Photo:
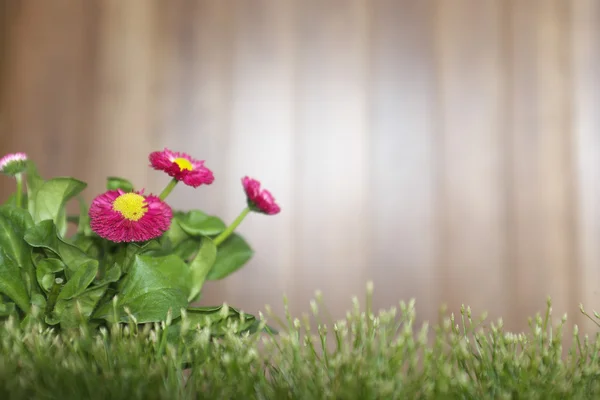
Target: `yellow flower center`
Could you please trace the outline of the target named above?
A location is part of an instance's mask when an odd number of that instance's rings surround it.
[[[113,203],[113,210],[120,212],[122,216],[128,220],[133,221],[137,221],[143,217],[148,210],[147,205],[143,196],[135,193],[126,193],[119,196]]]
[[[191,162],[188,160],[184,158],[176,158],[176,159],[172,161],[175,162],[179,167],[181,171],[185,170],[189,170],[189,171],[193,170],[193,166]]]

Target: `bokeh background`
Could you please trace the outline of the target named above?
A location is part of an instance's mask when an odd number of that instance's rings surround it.
[[[578,314],[578,303],[600,309],[600,1],[593,0],[237,0],[0,0],[0,153],[24,151],[36,160],[44,176],[71,175],[89,182],[88,201],[104,189],[106,175],[126,176],[148,191],[159,192],[169,179],[147,167],[147,155],[166,146],[204,159],[217,178],[212,186],[195,189],[178,187],[170,199],[174,208],[200,208],[231,221],[245,204],[239,178],[247,174],[257,178],[276,196],[284,211],[275,217],[252,214],[240,228],[257,252],[248,267],[207,288],[204,303],[228,302],[254,313],[268,304],[281,313],[284,293],[295,316],[307,311],[315,290],[320,289],[333,317],[343,317],[353,295],[363,296],[368,279],[375,282],[375,307],[387,307],[415,296],[420,320],[435,319],[442,302],[455,311],[465,302],[477,313],[486,310],[513,329],[526,328],[528,315],[544,309],[547,295],[553,298],[555,311],[589,327]],[[14,184],[6,178],[0,180],[0,201],[7,198]]]

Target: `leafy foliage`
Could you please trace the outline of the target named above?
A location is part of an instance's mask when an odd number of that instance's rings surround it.
[[[226,224],[220,219],[198,210],[175,211],[169,230],[156,239],[140,243],[115,243],[100,237],[91,230],[88,206],[80,195],[87,184],[76,179],[64,177],[45,180],[40,176],[34,164],[28,161],[27,176],[27,193],[23,207],[18,207],[15,195],[11,196],[6,204],[0,206],[0,321],[10,316],[22,321],[32,320],[32,306],[40,309],[37,321],[55,329],[69,329],[85,323],[100,327],[134,320],[138,323],[157,323],[170,317],[176,332],[181,321],[182,310],[188,309],[189,318],[196,324],[209,324],[239,316],[230,310],[224,318],[220,307],[204,308],[188,308],[188,303],[198,298],[207,280],[224,278],[242,267],[252,257],[252,250],[241,236],[234,234],[219,247],[211,240],[226,230]],[[134,184],[123,177],[108,177],[107,190],[134,191]],[[76,197],[79,202],[79,215],[66,215],[66,204]],[[76,232],[68,237],[67,222],[75,223]],[[254,317],[246,315],[250,329]]]

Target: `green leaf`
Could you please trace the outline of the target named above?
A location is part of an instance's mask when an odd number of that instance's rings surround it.
[[[173,218],[171,225],[168,231],[167,231],[158,239],[163,243],[162,247],[167,249],[174,248],[184,241],[189,239],[190,237],[182,228],[177,218]]]
[[[239,235],[234,233],[218,247],[216,260],[214,265],[207,277],[208,280],[216,280],[221,279],[240,269],[253,256],[254,252],[244,239]]]
[[[156,257],[140,255],[136,255],[127,275],[122,281],[117,302],[117,317],[120,322],[128,322],[128,317],[125,308],[129,309],[130,313],[137,319],[138,323],[156,322],[165,320],[168,310],[172,310],[173,319],[178,317],[181,309],[187,307],[187,300],[190,289],[190,276],[189,267],[179,258],[172,255],[164,257]],[[111,323],[113,317],[113,307],[112,302],[108,301],[97,309],[92,318],[105,319]]]
[[[58,297],[60,299],[68,300],[78,296],[85,291],[94,279],[98,271],[98,260],[89,260],[80,266],[70,279],[64,285]]]
[[[115,282],[117,282],[120,278],[122,274],[121,268],[115,263],[110,266],[106,271],[103,277],[94,283],[98,286],[103,285],[104,285]]]
[[[62,328],[71,328],[80,326],[83,321],[88,321],[94,309],[107,290],[107,286],[90,287],[78,296],[68,300],[59,298],[56,304],[53,314],[53,321],[59,321]]]
[[[136,243],[122,243],[117,245],[118,246],[118,250],[115,256],[114,260],[119,266],[123,272],[123,273],[127,273],[130,267],[134,260],[136,255],[144,253],[145,248],[145,244],[141,246]],[[150,244],[151,249],[154,245]]]
[[[30,261],[30,250],[23,238],[26,232],[33,224],[31,217],[27,211],[10,205],[0,206],[0,246],[6,249],[7,254],[11,255],[18,263],[22,267]]]
[[[16,205],[16,193],[12,193],[4,204],[7,205],[17,206]],[[27,199],[27,195],[25,192],[22,196],[22,201],[25,206],[26,206],[28,201]]]
[[[0,317],[6,317],[14,314],[16,309],[14,303],[1,303],[0,306]]]
[[[66,242],[71,244],[75,246],[88,255],[90,258],[99,259],[101,258],[102,252],[101,246],[104,239],[102,239],[96,236],[86,236],[82,234],[78,233],[71,238]]]
[[[50,219],[54,222],[60,235],[63,236],[66,231],[66,216],[64,211],[64,207],[67,201],[81,192],[88,184],[72,178],[65,178],[61,177],[50,180],[43,183],[36,192],[34,210],[32,214],[35,223]]]
[[[217,252],[217,248],[209,237],[204,237],[198,252],[190,264],[191,280],[191,289],[188,297],[188,301],[194,300],[200,293],[206,279],[207,275],[215,263]]]
[[[24,238],[27,243],[33,247],[48,249],[58,256],[64,262],[68,269],[67,279],[72,273],[76,272],[81,265],[92,259],[88,256],[82,250],[75,246],[68,243],[59,237],[55,226],[53,220],[45,220],[30,228],[26,232]]]
[[[128,180],[123,178],[117,177],[108,177],[107,180],[107,190],[116,190],[120,189],[126,192],[130,192],[134,191],[134,187],[132,183]]]
[[[56,273],[64,270],[65,266],[63,262],[59,259],[53,258],[43,258],[36,262],[36,276],[38,284],[48,293],[52,287],[54,283]]]
[[[36,203],[37,198],[37,194],[42,185],[43,185],[44,181],[39,174],[35,165],[30,159],[28,162],[28,167],[26,176],[27,178],[27,195],[28,209],[31,216],[35,215]]]
[[[190,238],[180,243],[177,247],[173,249],[171,253],[179,257],[184,260],[188,260],[197,253],[201,244],[200,238]]]
[[[60,320],[58,316],[54,313],[51,314],[53,315],[46,315],[44,319],[45,323],[51,326],[54,326],[59,324],[60,322]]]
[[[90,223],[89,210],[87,205],[83,197],[79,196],[78,195],[78,199],[80,208],[80,214],[78,220],[78,225],[77,232],[82,235],[89,236],[93,235],[93,231],[91,230]]]
[[[177,217],[177,219],[181,227],[188,235],[195,236],[211,236],[219,234],[226,229],[225,223],[217,217],[208,215],[198,210],[193,210],[183,216]]]
[[[33,294],[31,298],[31,304],[38,307],[40,310],[44,310],[46,306],[46,298],[41,294]]]
[[[32,225],[31,217],[27,211],[10,205],[0,206],[0,291],[13,300],[21,310],[28,311],[30,304],[30,294],[36,291],[35,278],[35,274],[30,254],[30,248],[23,239],[25,231]]]

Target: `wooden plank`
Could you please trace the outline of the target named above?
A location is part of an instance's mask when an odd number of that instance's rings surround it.
[[[295,286],[293,310],[308,310],[307,304],[316,289],[323,289],[326,303],[340,317],[347,308],[353,295],[362,296],[365,291],[365,281],[369,275],[368,262],[370,220],[373,203],[368,203],[369,156],[368,111],[368,22],[369,2],[362,0],[304,1],[297,11],[297,54],[296,93],[294,197],[295,201],[293,282]]]
[[[569,267],[569,276],[577,276],[577,285],[573,287],[572,304],[583,303],[588,311],[600,309],[600,234],[600,114],[597,109],[600,102],[600,42],[600,3],[594,0],[583,0],[573,4],[571,24],[572,33],[571,42],[573,49],[573,80],[574,137],[575,145],[573,149],[576,157],[577,209],[577,231],[576,236],[579,240],[577,251],[579,270],[574,272],[574,266]],[[584,321],[584,330],[590,333],[597,331],[597,327],[588,321]],[[577,310],[572,308],[569,312],[569,316],[577,316]]]
[[[241,184],[242,177],[248,175],[257,179],[275,196],[283,211],[274,217],[253,213],[248,216],[238,231],[246,237],[256,252],[249,264],[226,280],[210,287],[210,299],[213,303],[225,301],[242,306],[245,311],[255,313],[269,303],[280,315],[283,307],[282,296],[291,290],[289,280],[292,269],[293,256],[292,252],[293,238],[292,223],[294,219],[293,141],[294,137],[293,114],[294,89],[293,0],[262,0],[249,3],[241,3],[230,9],[230,17],[235,28],[232,46],[230,101],[227,105],[231,113],[231,124],[228,139],[212,155],[213,159],[222,158],[225,168],[219,178],[224,194],[220,197],[221,215],[229,224],[247,204]]]
[[[153,192],[159,192],[168,179],[147,167],[147,154],[166,145],[205,158],[218,179],[210,188],[179,188],[170,200],[176,208],[198,207],[232,220],[244,204],[239,178],[247,173],[260,178],[284,206],[278,217],[250,216],[241,229],[258,252],[250,267],[208,289],[204,301],[227,301],[253,312],[267,302],[280,306],[281,293],[288,292],[295,315],[306,309],[315,289],[323,289],[334,316],[342,316],[353,294],[362,295],[366,279],[376,280],[376,306],[390,306],[399,298],[416,296],[428,319],[443,300],[456,310],[462,302],[504,317],[513,327],[524,328],[526,316],[543,309],[546,295],[553,295],[556,311],[577,315],[576,304],[581,301],[592,309],[599,297],[600,171],[598,88],[600,6],[594,0],[478,1],[309,0],[304,2],[263,0],[250,4],[212,0],[159,2],[106,0],[101,2],[21,0],[4,15],[7,44],[3,46],[0,147],[9,151],[24,150],[37,160],[46,175],[75,175],[91,182],[88,198],[103,190],[106,174],[124,175]],[[11,181],[3,179],[0,188],[12,188]]]
[[[569,11],[566,3],[560,1],[540,2],[515,2],[512,43],[513,51],[512,116],[513,120],[512,143],[513,220],[514,272],[513,278],[516,289],[514,307],[519,306],[521,327],[526,324],[525,317],[545,309],[545,297],[552,296],[555,310],[558,314],[573,310],[569,303],[570,289],[575,261],[573,252],[574,239],[572,206],[571,121],[569,98],[569,64],[568,19]]]
[[[505,116],[503,109],[502,13],[499,2],[471,0],[449,2],[438,1],[437,17],[439,108],[439,149],[438,153],[439,195],[437,199],[440,235],[440,244],[438,266],[441,270],[437,277],[444,284],[439,301],[446,302],[451,310],[457,311],[462,302],[471,306],[476,314],[488,309],[492,317],[506,316],[509,309],[505,306],[506,294],[509,288],[508,276],[505,270],[506,261],[505,224],[506,213],[503,192],[505,181],[502,121]]]
[[[379,0],[373,3],[371,45],[371,71],[370,158],[371,166],[369,191],[370,213],[366,216],[372,220],[372,246],[368,263],[369,277],[375,280],[375,308],[387,308],[401,299],[407,301],[413,297],[417,300],[418,319],[435,320],[439,306],[436,294],[443,283],[436,279],[435,239],[436,125],[434,119],[436,108],[436,79],[433,19],[434,1]]]
[[[10,151],[25,151],[35,160],[43,173],[50,175],[75,174],[92,151],[86,145],[82,130],[89,126],[89,105],[91,100],[90,77],[93,66],[90,54],[94,47],[90,33],[94,26],[94,15],[89,4],[70,0],[60,0],[55,2],[24,1],[10,4],[10,22],[6,28],[11,42],[7,48],[6,62],[4,67],[5,81],[4,123],[10,134]]]
[[[12,135],[9,128],[7,119],[9,99],[6,89],[9,79],[7,70],[9,47],[12,43],[12,38],[10,35],[10,28],[13,17],[14,9],[7,0],[0,0],[0,153],[0,157],[6,153],[14,151],[11,144],[12,140]],[[0,179],[0,203],[3,203],[15,189],[15,182],[11,179]]]
[[[97,4],[99,39],[96,63],[98,68],[94,78],[96,82],[96,102],[94,121],[94,131],[88,138],[87,146],[95,152],[86,165],[86,174],[91,177],[101,171],[101,177],[91,183],[92,192],[103,190],[105,184],[102,179],[107,175],[125,176],[133,181],[137,188],[145,188],[149,193],[158,191],[149,184],[153,181],[153,173],[148,166],[148,154],[155,149],[156,125],[153,119],[156,113],[161,93],[153,90],[156,79],[156,71],[152,68],[161,56],[156,27],[157,17],[157,8],[142,0],[124,2],[116,0],[108,0]]]
[[[205,162],[216,176],[214,184],[194,189],[180,185],[169,198],[173,207],[180,209],[200,208],[210,213],[221,215],[225,210],[224,198],[227,192],[225,176],[228,169],[228,145],[230,138],[233,39],[234,31],[231,1],[194,1],[178,0],[158,3],[158,28],[161,44],[157,87],[161,94],[158,108],[156,135],[157,150],[166,146],[175,151],[184,151]],[[153,184],[162,189],[168,182],[168,177],[157,175]]]

